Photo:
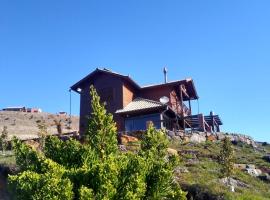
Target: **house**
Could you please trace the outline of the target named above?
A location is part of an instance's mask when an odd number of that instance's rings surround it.
[[[22,112],[26,112],[26,107],[22,106],[16,106],[14,107],[8,107],[1,109],[4,111],[11,111]]]
[[[104,101],[108,112],[112,113],[119,132],[128,132],[132,131],[145,130],[150,122],[154,124],[156,128],[165,128],[172,131],[179,130],[184,130],[215,131],[219,132],[222,122],[217,114],[215,115],[211,112],[210,116],[205,116],[202,114],[193,115],[192,112],[191,101],[197,100],[199,98],[193,81],[192,79],[187,79],[170,82],[167,82],[166,70],[164,70],[165,76],[165,82],[162,84],[158,84],[140,87],[130,76],[123,75],[109,70],[105,68],[101,69],[97,68],[97,69],[75,84],[70,89],[80,94],[80,132],[82,133],[86,130],[87,124],[87,118],[91,113],[90,85],[94,85],[103,103]]]

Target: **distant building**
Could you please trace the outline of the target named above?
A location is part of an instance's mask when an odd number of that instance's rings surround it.
[[[172,131],[189,129],[194,130],[219,132],[222,122],[219,117],[219,116],[212,113],[208,116],[201,114],[192,115],[191,101],[199,99],[193,80],[191,79],[178,80],[171,82],[167,82],[166,71],[164,68],[165,79],[165,83],[141,87],[133,80],[128,76],[113,72],[107,69],[101,69],[97,68],[97,69],[71,87],[72,90],[80,94],[80,132],[82,133],[86,130],[87,124],[87,117],[89,117],[91,113],[91,99],[89,95],[90,85],[94,86],[100,96],[102,102],[105,102],[106,108],[108,112],[112,113],[119,132],[125,132],[141,130],[146,130],[147,126],[150,122],[154,123],[156,128],[165,128]]]
[[[13,111],[22,112],[35,113],[39,113],[43,111],[39,108],[27,108],[23,106],[19,106],[17,107],[10,107],[4,108],[1,110],[6,111]]]
[[[40,113],[43,111],[39,108],[27,108],[27,112],[32,113]]]
[[[57,114],[61,115],[65,115],[63,116],[67,115],[67,112],[63,111],[61,111]]]
[[[16,107],[10,107],[4,108],[1,110],[6,111],[13,111],[22,112],[26,112],[27,108],[26,110],[26,107],[20,106]]]

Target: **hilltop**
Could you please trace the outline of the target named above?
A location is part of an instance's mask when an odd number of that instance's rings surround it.
[[[72,116],[70,129],[69,126],[69,115],[62,115],[47,113],[28,113],[24,112],[4,111],[0,111],[0,131],[2,131],[4,126],[7,126],[8,131],[9,135],[9,138],[16,136],[21,139],[29,139],[37,137],[38,127],[37,128],[37,123],[43,120],[47,126],[49,135],[50,134],[57,134],[57,130],[56,125],[54,121],[55,120],[59,122],[61,120],[62,127],[63,133],[67,133],[71,132],[78,131],[79,127],[79,117],[75,116]]]

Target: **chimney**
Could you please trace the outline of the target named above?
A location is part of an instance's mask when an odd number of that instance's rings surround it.
[[[168,71],[166,67],[165,66],[163,70],[164,74],[164,80],[166,84],[167,82],[167,75]]]

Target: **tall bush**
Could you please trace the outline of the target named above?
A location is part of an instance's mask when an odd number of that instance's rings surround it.
[[[224,137],[226,138],[222,141],[222,145],[219,157],[219,162],[221,166],[221,177],[225,178],[229,178],[232,176],[234,167],[234,162],[235,158],[234,157],[234,153],[231,141],[230,140],[228,137]]]
[[[180,188],[173,178],[173,170],[177,162],[177,158],[167,156],[166,151],[168,145],[168,141],[165,135],[162,131],[157,131],[151,124],[142,142],[141,150],[137,153],[129,152],[124,154],[118,150],[116,128],[111,114],[106,113],[105,107],[99,102],[99,98],[95,89],[91,87],[92,106],[93,110],[86,135],[87,143],[83,144],[71,139],[65,142],[56,137],[50,136],[46,138],[45,145],[43,151],[39,153],[30,147],[17,140],[13,142],[15,150],[17,164],[20,166],[21,171],[18,175],[9,177],[10,188],[18,199],[54,199],[67,200],[71,199],[86,200],[90,199],[101,200],[138,200],[142,199],[152,200],[173,199],[182,200],[186,199],[185,194]]]

